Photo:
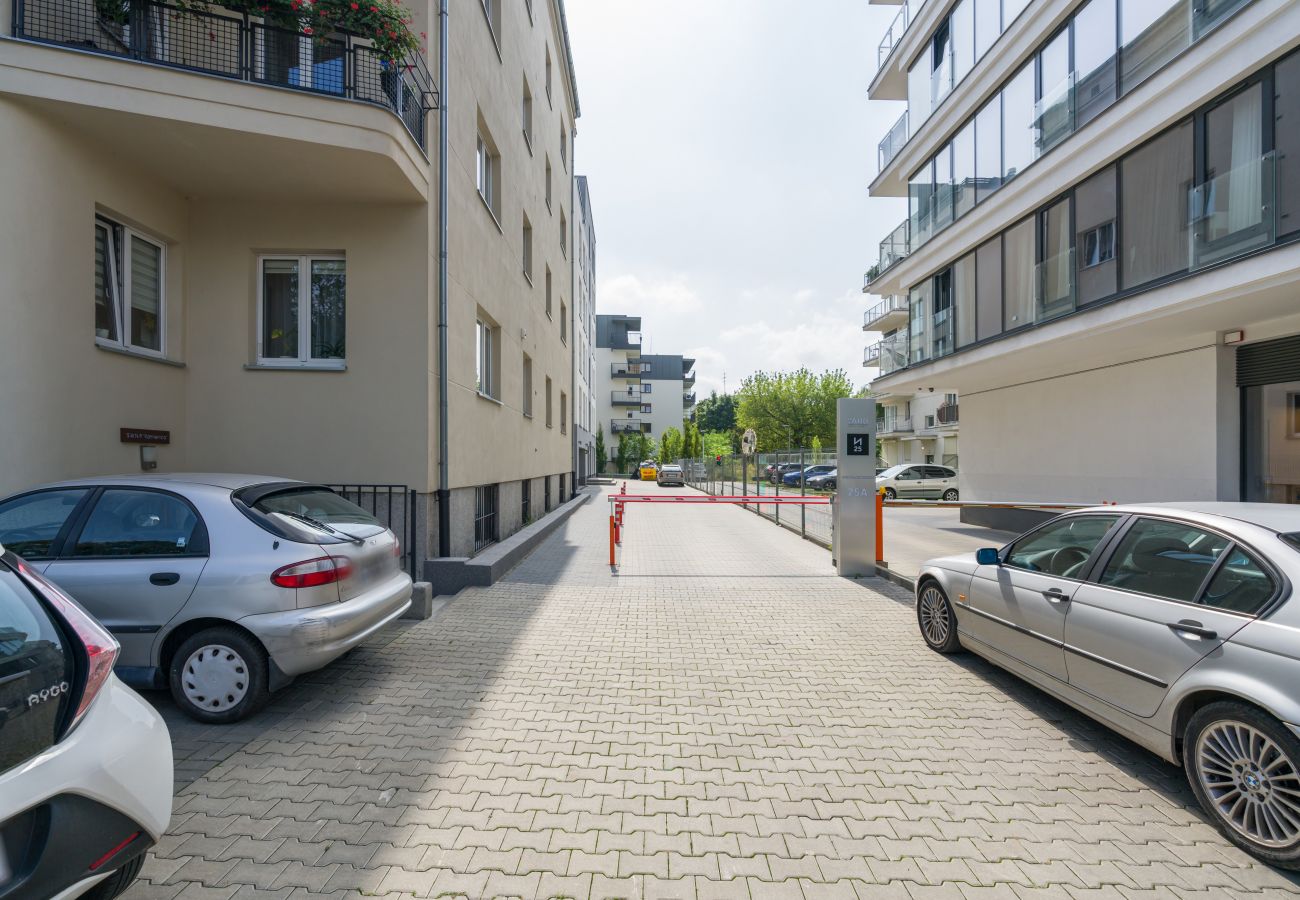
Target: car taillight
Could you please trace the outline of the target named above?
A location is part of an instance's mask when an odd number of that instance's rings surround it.
[[[395,537],[393,547],[393,556],[396,558],[400,558],[402,554],[401,555],[401,550],[400,539]]]
[[[331,584],[345,579],[352,574],[352,562],[345,557],[327,556],[304,561],[284,566],[273,572],[270,579],[274,585],[286,588],[306,588]]]
[[[55,584],[28,566],[20,563],[18,568],[21,574],[32,582],[75,634],[83,646],[87,659],[86,677],[76,710],[68,727],[69,732],[80,722],[111,674],[121,648],[113,636]]]

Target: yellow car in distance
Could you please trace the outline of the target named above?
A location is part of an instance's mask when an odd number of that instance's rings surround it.
[[[656,464],[651,461],[642,461],[639,467],[639,478],[643,481],[656,481],[658,476],[658,470]]]

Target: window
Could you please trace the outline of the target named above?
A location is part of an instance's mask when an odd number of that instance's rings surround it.
[[[976,154],[975,165],[976,199],[977,203],[985,200],[1000,187],[1002,178],[1001,127],[1001,95],[996,95],[986,104],[975,117],[975,132]]]
[[[1035,86],[1034,63],[1031,59],[1007,84],[1002,93],[1003,140],[1002,149],[1003,158],[1002,179],[1008,181],[1021,171],[1035,159],[1035,130],[1034,126]]]
[[[1074,79],[1070,61],[1070,30],[1068,26],[1059,31],[1038,53],[1040,98],[1035,108],[1034,128],[1035,134],[1034,150],[1036,158],[1074,132]]]
[[[909,179],[909,209],[910,231],[914,251],[917,245],[928,240],[933,230],[933,208],[934,182],[932,162],[928,162]]]
[[[563,124],[561,124],[560,137],[560,153],[562,166],[567,172],[568,166],[568,136]]]
[[[952,54],[953,84],[960,83],[973,66],[975,46],[974,37],[974,18],[975,0],[960,0],[953,10],[950,20]]]
[[[200,556],[207,554],[207,538],[203,524],[189,504],[175,496],[157,491],[109,488],[103,492],[77,538],[73,552],[76,557],[139,557]]]
[[[342,367],[346,359],[346,264],[342,257],[326,256],[277,257],[259,258],[259,324],[257,348],[258,365],[284,367]]]
[[[910,339],[910,359],[912,363],[922,362],[929,358],[928,353],[930,348],[931,322],[929,314],[932,290],[932,280],[928,279],[911,290],[909,300],[911,323],[909,331]]]
[[[544,511],[549,513],[551,509],[551,480],[550,476],[545,476],[543,479],[544,493]]]
[[[953,308],[955,320],[954,330],[957,348],[966,346],[976,341],[976,255],[972,252],[958,260],[953,266],[952,275]]]
[[[1255,82],[1222,101],[1204,113],[1201,140],[1202,153],[1198,183],[1192,192],[1195,265],[1205,265],[1272,242],[1274,235],[1271,207],[1273,203],[1272,166],[1274,155],[1263,156],[1263,91],[1261,82]]]
[[[1206,578],[1223,552],[1231,543],[1227,538],[1177,522],[1140,518],[1130,527],[1107,564],[1099,582],[1104,585],[1185,602],[1193,602]]]
[[[85,489],[69,489],[44,491],[15,498],[0,506],[0,546],[32,561],[52,558],[56,539],[70,516],[87,493]]]
[[[1003,234],[1004,265],[1005,327],[1009,330],[1030,324],[1034,321],[1035,298],[1034,278],[1036,249],[1035,244],[1035,217],[1029,217]]]
[[[567,258],[568,240],[567,218],[562,208],[560,214],[560,247],[563,253]]]
[[[1056,520],[1021,538],[1012,546],[1005,560],[1006,566],[1064,577],[1078,577],[1095,549],[1118,519],[1118,516],[1071,516]]]
[[[948,269],[936,274],[933,279],[932,296],[932,337],[933,345],[931,355],[936,358],[950,354],[953,348],[953,311],[952,270]],[[927,426],[933,426],[933,421],[927,421]]]
[[[148,355],[162,356],[164,351],[165,305],[165,248],[163,244],[119,223],[98,215],[95,220],[95,332],[97,341]]]
[[[1258,614],[1272,598],[1275,590],[1272,580],[1249,554],[1238,547],[1234,547],[1198,601],[1201,604],[1219,609],[1249,614]]]
[[[567,343],[568,339],[567,314],[567,307],[565,303],[561,302],[560,307],[560,331],[562,343]]]
[[[652,414],[652,404],[646,403],[641,404],[640,412],[643,414]]]
[[[498,36],[501,32],[501,6],[502,0],[481,0],[483,10],[493,42],[499,46],[499,40]]]
[[[953,217],[953,184],[951,144],[945,144],[933,158],[933,177],[935,192],[933,208],[933,230],[938,230],[952,223]]]
[[[976,10],[974,16],[975,59],[979,60],[992,46],[1001,32],[1000,0],[975,0]]]
[[[548,317],[552,317],[552,299],[553,295],[552,290],[552,273],[548,265],[545,271],[545,311]]]
[[[553,181],[552,174],[552,167],[548,154],[545,163],[545,200],[548,210],[553,212],[552,205],[552,185]]]
[[[531,480],[525,478],[521,483],[521,521],[523,525],[528,525],[531,520]]]
[[[522,371],[522,380],[523,384],[522,405],[523,414],[529,418],[533,417],[533,393],[532,360],[525,352],[523,356]]]
[[[533,118],[533,98],[526,77],[523,81],[522,94],[522,105],[521,114],[523,135],[530,152],[532,148]]]
[[[1187,188],[1192,178],[1193,151],[1192,124],[1187,122],[1152,140],[1123,159],[1121,165],[1121,265],[1122,289],[1131,288],[1186,269],[1188,264]]]
[[[928,118],[932,109],[932,88],[931,45],[928,41],[921,53],[908,69],[907,107],[911,133],[915,133]]]
[[[523,273],[531,285],[533,266],[533,229],[528,216],[524,213],[522,231],[522,257]]]
[[[552,408],[552,379],[548,376],[545,380],[545,423],[548,428],[553,427]]]
[[[953,139],[952,150],[953,217],[959,218],[971,210],[975,204],[977,186],[976,163],[975,125],[973,119]]]
[[[1067,197],[1040,213],[1041,262],[1039,266],[1036,286],[1038,294],[1037,316],[1041,321],[1071,311],[1074,307],[1072,250],[1070,224],[1071,200]]]
[[[1092,0],[1075,14],[1073,21],[1073,39],[1075,82],[1076,127],[1089,122],[1116,100],[1116,0]]]
[[[1077,292],[1080,305],[1091,303],[1115,293],[1118,284],[1116,256],[1116,169],[1111,165],[1078,186],[1074,193],[1077,236],[1076,243],[1078,278]]]
[[[1123,93],[1128,93],[1191,43],[1186,0],[1120,0],[1121,85]]]
[[[650,381],[641,385],[641,393],[646,394],[652,393],[653,384]]]
[[[495,145],[483,124],[480,115],[480,128],[477,139],[476,164],[476,182],[478,191],[484,202],[495,217],[500,218],[499,198],[500,194],[500,157]]]
[[[499,329],[484,318],[477,318],[476,323],[476,391],[489,398],[497,398],[497,347],[499,339]]]
[[[553,99],[553,92],[552,88],[553,80],[553,72],[552,57],[548,43],[545,49],[545,87],[548,103],[552,103]]]
[[[475,554],[498,540],[498,485],[494,484],[475,487],[474,550]]]
[[[1274,102],[1274,138],[1275,144],[1278,226],[1278,234],[1288,234],[1300,229],[1300,53],[1293,53],[1275,66],[1273,83],[1276,96]]]
[[[1080,234],[1080,269],[1093,268],[1114,260],[1114,221],[1108,221]]]
[[[567,395],[563,390],[560,394],[560,430],[562,434],[567,433],[568,414]]]

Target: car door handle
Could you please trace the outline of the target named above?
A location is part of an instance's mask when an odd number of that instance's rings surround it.
[[[149,579],[151,584],[158,586],[166,586],[175,585],[180,579],[179,573],[170,572],[158,572],[150,575]]]
[[[1056,603],[1068,603],[1070,598],[1059,588],[1053,588],[1042,592],[1042,596],[1049,601]]]
[[[1180,620],[1179,622],[1173,623],[1168,623],[1168,627],[1174,631],[1197,637],[1201,639],[1212,640],[1217,639],[1217,632],[1213,630],[1205,628],[1198,622],[1191,620]]]

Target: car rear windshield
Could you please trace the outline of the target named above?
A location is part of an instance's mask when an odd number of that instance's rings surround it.
[[[371,526],[381,529],[385,527],[375,516],[331,490],[318,485],[289,486],[268,491],[263,487],[236,492],[234,498],[250,518],[266,530],[291,540],[317,543],[328,542],[333,528],[343,529],[333,536],[333,540],[349,540],[353,530],[346,526]]]
[[[1300,551],[1300,532],[1292,532],[1294,533],[1281,534],[1280,536],[1283,540],[1294,548]]]

